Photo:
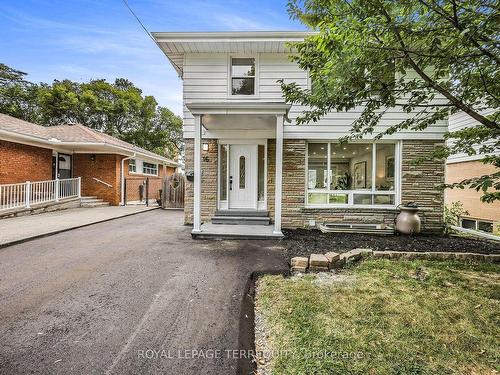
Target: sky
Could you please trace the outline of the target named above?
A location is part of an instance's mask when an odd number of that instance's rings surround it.
[[[182,114],[182,83],[164,55],[147,35],[120,0],[0,0],[0,62],[27,73],[27,79],[33,82],[50,82],[67,78],[76,81],[87,81],[91,79],[103,78],[112,81],[116,78],[128,78],[147,95],[154,95],[160,105],[168,107],[177,114]],[[297,21],[290,19],[286,9],[286,0],[205,0],[128,0],[129,4],[150,32],[161,31],[301,30],[305,28]]]

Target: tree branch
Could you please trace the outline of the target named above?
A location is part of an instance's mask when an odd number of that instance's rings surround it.
[[[421,78],[438,92],[444,96],[455,106],[473,118],[487,127],[493,129],[500,129],[500,127],[496,122],[489,119],[469,107],[436,82],[423,71],[413,59],[408,51],[408,49],[397,27],[394,23],[391,17],[384,7],[382,5],[378,7],[386,19],[390,28],[392,29],[396,37],[404,52],[406,59],[415,71]]]

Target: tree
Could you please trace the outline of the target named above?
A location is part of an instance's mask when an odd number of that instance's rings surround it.
[[[34,122],[39,122],[39,109],[37,101],[38,90],[38,86],[31,83],[25,80],[27,74],[21,71],[13,69],[4,64],[0,63],[0,113],[5,113],[24,120]]]
[[[500,35],[498,5],[497,0],[348,0],[293,0],[288,3],[289,14],[318,32],[302,41],[293,44],[298,53],[290,57],[302,68],[309,71],[313,84],[310,90],[293,83],[280,82],[287,102],[304,105],[307,109],[297,119],[298,125],[314,122],[332,111],[348,111],[358,107],[363,108],[360,116],[352,125],[351,134],[342,141],[361,138],[374,133],[375,127],[389,109],[396,107],[411,115],[380,133],[374,135],[375,139],[407,129],[420,131],[453,113],[463,111],[478,122],[478,126],[446,134],[447,145],[436,149],[428,158],[443,158],[462,152],[471,155],[478,153],[491,154],[500,149],[499,103],[500,99]],[[457,183],[451,187],[469,187],[484,191],[481,200],[488,202],[500,199],[500,171]],[[500,168],[500,156],[483,157],[483,162]],[[483,116],[484,109],[495,109],[491,115]]]
[[[0,63],[0,112],[45,126],[50,126],[71,123],[79,123],[88,127],[122,139],[156,153],[172,158],[179,156],[182,150],[182,120],[166,108],[159,106],[154,96],[143,96],[142,91],[127,79],[119,78],[112,83],[102,79],[97,79],[82,83],[66,80],[56,80],[51,84],[42,83],[35,84],[25,80],[26,74]]]

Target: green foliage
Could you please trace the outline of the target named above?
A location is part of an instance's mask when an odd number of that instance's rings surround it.
[[[50,85],[45,83],[35,84],[25,80],[26,74],[0,63],[0,112],[29,121],[47,126],[71,123],[80,123],[91,128],[119,138],[143,148],[171,158],[180,154],[182,145],[182,120],[168,109],[158,105],[154,97],[142,95],[142,91],[131,82],[125,79],[117,79],[112,83],[101,79],[80,83],[69,80],[55,81]]]
[[[444,215],[445,231],[449,233],[449,227],[453,225],[454,226],[459,226],[461,217],[469,215],[468,211],[463,208],[463,204],[460,202],[452,202],[450,206],[445,205],[444,211]]]
[[[0,112],[5,113],[24,120],[34,122],[40,122],[40,116],[37,98],[38,92],[38,86],[25,80],[26,73],[11,68],[4,64],[0,63]]]
[[[344,141],[375,134],[376,139],[404,130],[421,131],[452,114],[461,110],[472,117],[480,126],[447,134],[448,146],[437,149],[431,158],[442,158],[461,153],[469,155],[498,152],[500,148],[499,104],[500,100],[500,32],[497,0],[448,1],[428,0],[405,0],[396,2],[388,0],[290,0],[289,13],[317,32],[303,41],[293,44],[298,53],[291,57],[302,68],[309,71],[313,83],[311,90],[281,81],[282,90],[288,102],[308,107],[296,120],[299,125],[317,121],[330,112],[362,109],[359,118],[352,123],[351,133]],[[463,182],[462,185],[484,191],[483,202],[499,200],[500,176],[494,173],[489,176]],[[409,115],[378,133],[376,127],[387,112],[395,109]],[[484,116],[485,109],[494,109],[490,115]]]

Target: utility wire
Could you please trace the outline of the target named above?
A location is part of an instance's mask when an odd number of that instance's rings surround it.
[[[127,8],[137,21],[152,41],[163,51],[162,47],[160,45],[156,40],[146,28],[139,18],[129,5],[127,1],[128,0],[122,0],[122,1]],[[182,75],[182,70],[169,56],[165,54],[165,55],[172,65],[174,65]]]

